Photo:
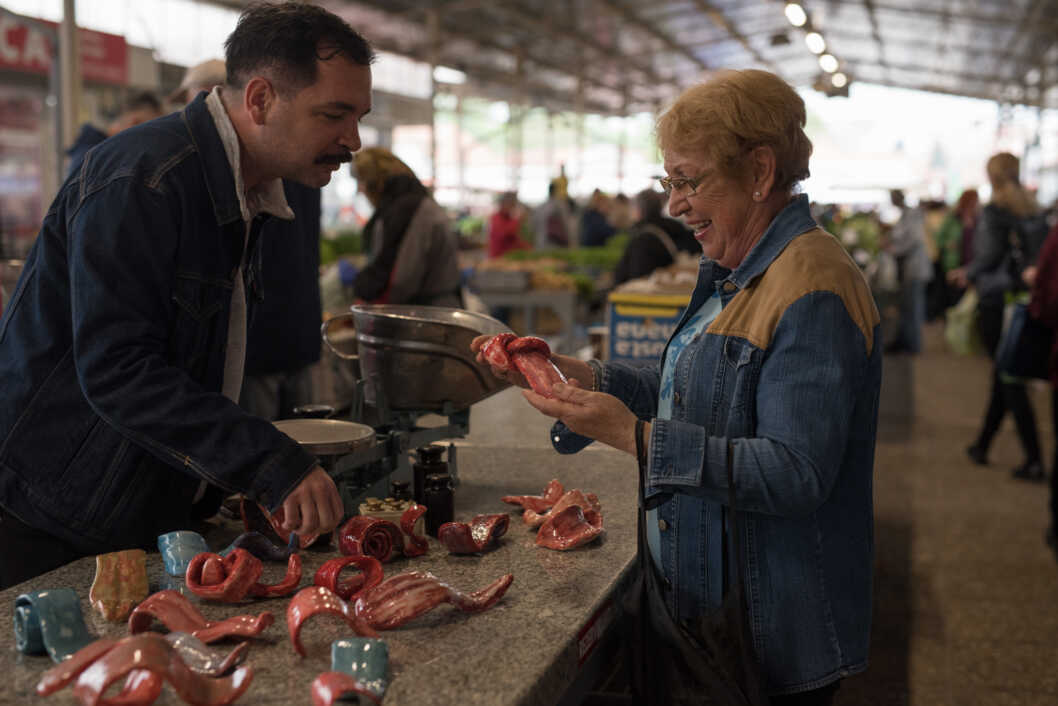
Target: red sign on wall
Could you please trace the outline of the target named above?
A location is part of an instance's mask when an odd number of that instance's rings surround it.
[[[57,41],[57,35],[46,32],[35,22],[24,22],[19,17],[0,11],[0,68],[42,74],[48,74],[56,53],[52,45]],[[79,32],[82,79],[103,83],[125,85],[128,79],[128,60],[127,45],[124,37],[81,28]],[[57,30],[60,25],[40,19],[41,23]]]

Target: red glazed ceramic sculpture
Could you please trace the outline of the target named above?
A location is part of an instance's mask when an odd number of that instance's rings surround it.
[[[344,600],[348,601],[361,591],[374,586],[381,582],[383,575],[383,570],[379,561],[371,556],[350,556],[332,559],[324,563],[317,571],[314,577],[314,584],[328,589]],[[339,581],[339,574],[349,566],[354,566],[362,572],[344,581]]]
[[[214,678],[196,674],[185,664],[176,648],[160,635],[149,633],[127,637],[119,641],[104,639],[91,644],[44,674],[37,686],[37,693],[46,696],[64,687],[75,679],[73,694],[84,704],[97,704],[103,702],[103,696],[111,685],[126,678],[125,686],[117,697],[107,702],[130,706],[145,706],[152,703],[160,694],[163,681],[168,681],[181,698],[189,703],[204,706],[226,706],[232,703],[248,689],[254,672],[250,667],[237,667],[230,676]]]
[[[496,542],[498,538],[505,534],[509,525],[510,516],[506,514],[476,515],[470,523],[464,523],[454,522],[442,524],[438,530],[438,539],[452,554],[467,554],[480,553]]]
[[[278,597],[288,595],[296,589],[301,580],[302,562],[299,553],[291,554],[288,560],[287,574],[283,580],[273,585],[260,584],[258,580],[263,570],[261,561],[244,549],[236,548],[226,557],[210,553],[203,553],[194,557],[188,566],[185,579],[188,589],[200,597],[222,602],[238,602],[247,597]]]
[[[208,644],[227,637],[257,637],[275,621],[272,612],[265,611],[256,616],[249,615],[237,616],[214,622],[207,621],[185,595],[173,590],[164,590],[151,595],[134,610],[128,619],[128,630],[131,635],[147,631],[155,619],[161,622],[171,631],[188,633]]]

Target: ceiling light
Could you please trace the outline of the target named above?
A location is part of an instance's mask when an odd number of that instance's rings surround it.
[[[785,14],[790,23],[797,27],[803,26],[807,20],[807,15],[801,5],[797,3],[788,3],[785,7]]]
[[[433,70],[433,77],[436,82],[450,84],[462,84],[466,82],[467,77],[465,72],[449,67],[441,65],[436,65]]]
[[[1035,66],[1026,73],[1025,78],[1025,82],[1030,85],[1036,85],[1040,80],[1041,76],[1041,72]]]
[[[825,50],[826,46],[825,40],[823,38],[818,32],[811,32],[805,35],[805,42],[810,51],[815,54],[820,54]]]
[[[839,64],[837,59],[833,56],[829,54],[824,54],[819,57],[819,64],[822,69],[828,73],[834,73],[838,68]]]
[[[842,88],[849,82],[847,77],[844,73],[838,72],[831,75],[831,82],[834,87],[838,88]]]

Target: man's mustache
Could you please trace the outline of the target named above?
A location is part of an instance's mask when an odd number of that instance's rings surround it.
[[[316,158],[315,163],[320,164],[325,163],[338,164],[348,162],[350,162],[352,158],[352,152],[348,151],[340,153],[328,154],[322,155]]]

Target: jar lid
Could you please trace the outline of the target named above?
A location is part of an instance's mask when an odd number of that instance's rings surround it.
[[[436,473],[432,474],[428,474],[425,478],[425,485],[430,486],[442,486],[450,484],[451,480],[451,476],[446,473]]]

